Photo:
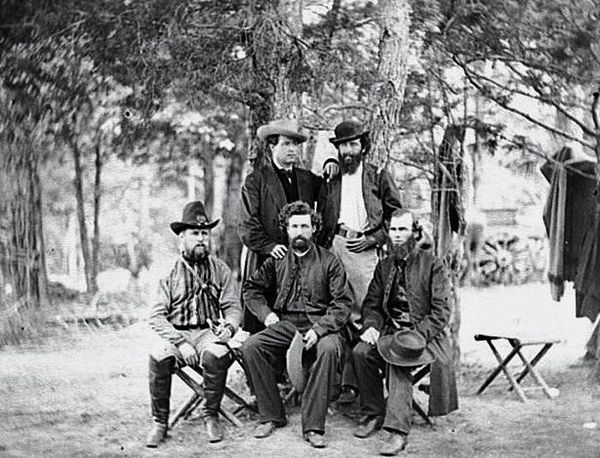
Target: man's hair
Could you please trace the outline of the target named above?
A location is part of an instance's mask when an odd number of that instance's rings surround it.
[[[274,146],[278,144],[279,140],[279,134],[274,134],[267,136],[266,139],[265,138],[267,145]]]
[[[404,216],[406,214],[411,214],[413,217],[413,219],[416,219],[414,213],[410,210],[406,208],[401,208],[393,211],[390,217],[390,221],[392,218]]]
[[[300,215],[310,215],[312,225],[315,229],[315,233],[319,231],[321,227],[321,218],[320,214],[313,210],[306,202],[300,201],[295,201],[284,206],[280,211],[278,217],[279,221],[279,225],[282,231],[286,232],[288,223],[291,216]]]

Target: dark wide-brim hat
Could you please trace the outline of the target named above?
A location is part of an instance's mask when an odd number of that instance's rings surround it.
[[[302,132],[301,128],[296,120],[290,120],[284,119],[282,120],[274,120],[267,124],[262,126],[257,129],[257,135],[261,140],[265,140],[272,135],[282,135],[304,142],[308,139],[308,136]]]
[[[302,393],[306,382],[306,373],[303,365],[304,349],[304,344],[303,337],[297,330],[288,349],[286,355],[286,366],[289,379],[292,385],[296,390],[297,392]]]
[[[329,141],[336,146],[339,144],[360,138],[368,134],[369,132],[368,130],[364,130],[363,126],[359,123],[355,121],[343,121],[336,126],[334,130],[335,137],[330,138]]]
[[[380,338],[377,343],[379,353],[386,362],[392,365],[399,366],[417,366],[433,362],[435,358],[426,348],[426,339],[418,332],[411,329],[397,331],[393,334],[386,335]]]
[[[219,219],[212,221],[210,221],[206,213],[203,203],[200,200],[187,203],[183,210],[181,221],[173,222],[170,225],[172,230],[176,235],[186,229],[212,229],[219,223]]]

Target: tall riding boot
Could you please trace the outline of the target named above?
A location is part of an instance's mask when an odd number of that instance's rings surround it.
[[[149,363],[149,387],[151,403],[151,407],[154,424],[152,429],[148,435],[146,445],[149,447],[157,447],[166,435],[169,416],[170,404],[170,397],[172,374],[175,363],[175,357],[170,357],[158,362],[150,356]]]
[[[218,414],[225,387],[227,372],[233,360],[229,353],[222,356],[217,356],[208,350],[204,352],[202,364],[204,383],[204,394],[205,400],[202,413],[205,420],[207,433],[210,442],[217,442],[223,439],[223,430],[218,421]]]

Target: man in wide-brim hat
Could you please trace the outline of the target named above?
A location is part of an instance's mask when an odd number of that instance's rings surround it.
[[[238,231],[241,239],[247,250],[242,266],[243,280],[247,278],[249,272],[254,272],[267,258],[282,259],[287,253],[287,235],[279,226],[277,217],[280,211],[286,204],[299,200],[305,202],[314,210],[324,201],[326,189],[321,178],[310,171],[298,166],[302,145],[309,137],[295,120],[279,119],[257,128],[257,137],[266,144],[270,154],[267,162],[248,175],[242,189],[242,215]],[[256,321],[251,314],[244,313],[244,329],[250,332],[255,332],[262,329],[262,325]]]
[[[353,120],[344,120],[335,127],[333,136],[330,140],[337,150],[341,173],[328,181],[326,205],[322,208],[323,220],[323,228],[318,240],[320,244],[331,249],[340,259],[347,273],[354,295],[352,314],[354,338],[357,336],[361,312],[360,308],[379,257],[379,253],[387,240],[386,226],[393,211],[401,207],[399,191],[392,177],[385,169],[381,170],[365,161],[371,147],[369,132],[361,123]],[[337,402],[352,402],[356,396],[356,382],[351,360],[346,363],[343,380],[344,390]]]
[[[179,237],[182,252],[168,275],[160,281],[159,293],[153,305],[149,323],[157,338],[150,352],[149,369],[149,383],[153,424],[146,441],[147,447],[156,447],[166,437],[170,405],[170,392],[172,373],[177,368],[185,366],[200,366],[203,372],[205,401],[202,407],[202,415],[205,421],[207,435],[210,442],[217,442],[223,439],[223,431],[217,416],[224,391],[227,371],[233,360],[225,343],[231,338],[238,328],[241,318],[241,309],[231,269],[222,261],[210,255],[210,232],[219,222],[208,217],[202,202],[197,201],[186,204],[181,219],[170,224],[171,230]]]
[[[398,210],[391,215],[388,233],[392,250],[390,255],[378,263],[363,304],[363,329],[359,342],[353,349],[354,362],[358,379],[361,409],[363,416],[355,433],[355,437],[366,438],[382,427],[386,430],[387,436],[380,453],[386,456],[396,455],[405,447],[411,426],[413,390],[411,378],[411,369],[431,363],[429,409],[429,415],[444,415],[458,408],[455,374],[452,359],[452,345],[450,341],[448,328],[451,312],[449,276],[442,262],[429,251],[417,246],[418,224],[409,210]],[[387,405],[383,395],[382,374],[389,373]]]

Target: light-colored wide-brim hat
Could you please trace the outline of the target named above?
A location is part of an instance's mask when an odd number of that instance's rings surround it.
[[[296,390],[297,392],[302,393],[304,389],[306,381],[306,377],[305,370],[303,366],[304,344],[303,337],[297,330],[288,350],[286,356],[286,366],[289,379],[292,385]]]
[[[416,330],[406,329],[379,338],[377,344],[379,353],[386,362],[392,365],[407,367],[424,365],[433,362],[435,358],[427,348],[425,337]]]
[[[281,135],[299,140],[301,142],[305,142],[309,136],[303,133],[297,121],[284,119],[285,120],[274,120],[265,125],[262,126],[257,129],[257,135],[262,141],[272,135]]]

